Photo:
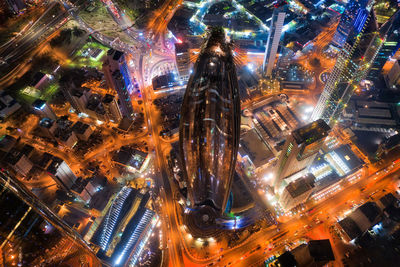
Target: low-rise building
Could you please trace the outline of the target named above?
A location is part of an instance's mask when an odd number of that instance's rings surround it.
[[[96,185],[91,178],[87,179],[78,178],[70,189],[82,200],[86,203],[89,203],[92,197],[97,191],[97,187]]]
[[[241,135],[239,147],[239,154],[242,159],[248,161],[249,163],[256,171],[265,167],[275,158],[275,156],[272,150],[269,146],[258,134],[254,128],[245,132]]]
[[[72,126],[72,130],[80,140],[87,141],[93,132],[93,129],[88,124],[78,121]]]
[[[367,202],[359,207],[349,215],[343,219],[338,222],[338,225],[342,235],[346,241],[350,241],[362,235],[363,233],[371,228],[380,221],[382,213],[381,209],[378,206],[375,202]]]
[[[286,252],[279,257],[278,258],[279,266],[284,267],[293,267],[297,266],[306,267],[318,267],[327,266],[328,263],[335,260],[335,257],[329,239],[325,239],[323,240],[312,240],[307,244],[303,244],[290,251]]]
[[[0,95],[0,120],[4,120],[21,108],[21,105],[13,98],[5,92],[1,92]]]
[[[314,181],[315,179],[314,175],[308,173],[307,175],[296,180],[290,183],[286,186],[282,192],[281,196],[279,198],[279,203],[283,209],[289,211],[297,206],[306,202],[314,189],[315,183]]]
[[[27,156],[22,152],[14,148],[9,152],[7,154],[3,160],[4,163],[6,163],[12,167],[15,171],[21,175],[26,176],[32,168],[33,164]]]
[[[113,161],[118,164],[125,167],[129,170],[133,171],[142,172],[146,167],[147,166],[150,159],[148,153],[132,148],[128,146],[123,146],[114,154],[113,159]]]

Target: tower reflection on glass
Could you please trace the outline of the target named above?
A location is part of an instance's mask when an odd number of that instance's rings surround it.
[[[188,198],[191,208],[212,210],[217,214],[222,215],[226,208],[235,167],[240,134],[240,104],[237,77],[231,49],[231,43],[226,41],[225,33],[222,28],[210,28],[208,33],[187,86],[181,110],[180,129],[180,150],[183,167],[183,171],[188,187]]]

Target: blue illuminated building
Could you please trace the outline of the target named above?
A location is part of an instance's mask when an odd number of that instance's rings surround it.
[[[50,106],[46,103],[46,101],[40,99],[36,99],[32,104],[33,109],[35,113],[36,114],[42,118],[49,118],[56,121],[57,117],[56,115]]]
[[[343,46],[347,39],[349,35],[354,29],[359,33],[362,29],[365,22],[368,17],[371,1],[369,0],[359,0],[357,1],[351,1],[347,4],[346,9],[342,15],[336,32],[333,38],[332,43],[335,47],[339,48],[343,47]]]
[[[103,71],[108,85],[116,91],[118,95],[121,114],[125,117],[131,118],[134,116],[134,112],[132,104],[131,95],[133,88],[132,78],[130,74],[129,69],[126,62],[126,58],[123,52],[112,49],[110,49],[107,54],[107,58],[103,64]]]
[[[113,200],[111,205],[91,240],[92,243],[100,247],[97,256],[113,266],[125,266],[129,261],[136,262],[144,247],[157,221],[157,217],[154,211],[147,208],[148,203],[150,196],[149,192],[138,190],[127,186],[122,188]]]

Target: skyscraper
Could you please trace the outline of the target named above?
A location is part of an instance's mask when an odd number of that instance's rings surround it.
[[[280,40],[282,35],[283,25],[286,13],[282,11],[282,8],[276,8],[273,13],[271,20],[270,29],[267,42],[264,56],[263,69],[263,73],[265,77],[270,77],[272,73]]]
[[[104,107],[106,113],[109,120],[113,121],[114,123],[118,123],[121,121],[122,117],[121,111],[120,110],[116,99],[113,95],[107,94],[106,94],[102,100],[102,103]]]
[[[371,9],[365,21],[365,23],[359,27],[354,28],[348,37],[340,52],[334,67],[332,71],[311,117],[313,121],[321,118],[327,122],[331,126],[336,122],[341,114],[361,80],[365,79],[368,73],[369,69],[382,45],[383,40],[378,31],[378,27],[374,13]]]
[[[391,16],[389,20],[388,20],[380,27],[379,32],[380,36],[383,38],[383,42],[382,46],[374,60],[367,78],[370,80],[376,80],[376,78],[380,76],[383,67],[389,58],[395,54],[400,47],[400,10],[399,10]]]
[[[133,87],[132,79],[127,65],[125,56],[123,52],[112,49],[110,49],[107,54],[107,57],[103,64],[103,71],[108,85],[116,91],[118,95],[122,115],[129,118],[132,118],[134,114],[131,97],[130,94],[132,93]]]
[[[0,250],[5,257],[1,257],[0,266],[7,266],[102,266],[100,262],[92,252],[91,250],[72,229],[57,216],[24,186],[18,180],[11,177],[6,173],[0,171],[0,204],[2,208],[0,210]]]
[[[240,134],[240,104],[237,77],[231,49],[231,44],[226,42],[224,29],[220,28],[212,28],[208,33],[207,40],[203,43],[200,54],[194,67],[194,71],[189,80],[181,109],[180,130],[180,146],[184,177],[187,181],[188,189],[188,197],[192,207],[208,206],[220,213],[224,212],[227,203],[235,167]]]
[[[303,171],[310,166],[323,143],[331,128],[321,119],[294,130],[287,138],[275,167],[274,176],[274,187],[275,193],[279,193],[285,186],[305,173]],[[290,177],[299,174],[295,177]]]
[[[179,43],[175,43],[175,57],[179,75],[183,80],[187,80],[190,74],[190,68],[189,70],[190,65],[189,44],[186,42],[183,42]]]
[[[356,0],[354,1],[349,1],[347,5],[345,10],[342,15],[338,26],[334,36],[332,40],[333,45],[338,48],[342,48],[347,39],[349,35],[353,30],[363,26],[368,15],[367,6],[370,4],[371,0]]]
[[[46,101],[40,99],[36,99],[32,104],[34,111],[34,112],[42,118],[46,117],[52,119],[52,120],[56,120],[57,118],[56,114],[54,112],[50,106],[50,105],[47,104]]]

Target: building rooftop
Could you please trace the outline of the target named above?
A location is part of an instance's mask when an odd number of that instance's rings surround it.
[[[173,73],[168,73],[166,74],[157,76],[152,79],[152,83],[153,87],[154,90],[171,87],[177,85],[178,83]]]
[[[62,161],[62,159],[55,156],[52,156],[52,160],[51,164],[47,167],[47,172],[48,172],[53,175],[56,175],[57,171],[59,167],[64,161],[63,159]]]
[[[55,121],[48,118],[44,118],[40,120],[39,123],[40,126],[46,128],[51,128],[53,126],[54,122]]]
[[[398,201],[396,197],[393,197],[395,196],[391,193],[389,193],[379,199],[379,201],[382,205],[382,206],[386,208],[387,207],[393,204]]]
[[[295,130],[292,132],[292,136],[296,139],[297,144],[303,144],[303,143],[307,145],[315,142],[327,136],[330,130],[330,128],[326,123],[324,120],[320,119],[316,121],[315,121]]]
[[[101,96],[97,94],[92,94],[89,99],[87,104],[86,108],[93,111],[96,111],[97,108],[101,102]]]
[[[78,134],[84,134],[86,130],[90,127],[88,124],[80,122],[81,121],[76,122],[72,127],[72,131],[73,131]]]
[[[124,166],[131,167],[137,170],[140,170],[148,155],[148,154],[139,150],[132,148],[128,146],[122,146],[118,152],[114,154],[113,161],[114,161],[119,163]]]
[[[115,98],[115,96],[108,94],[106,94],[102,100],[103,103],[108,104],[112,102]]]
[[[275,157],[272,151],[260,137],[254,129],[252,129],[242,134],[240,141],[239,152],[242,157],[247,155],[251,161],[255,166],[257,168],[267,163]]]
[[[33,108],[38,109],[36,110],[41,110],[45,107],[46,103],[46,101],[40,99],[36,99],[32,104]]]
[[[28,144],[24,144],[20,151],[22,151],[20,152],[28,157],[30,157],[30,156],[34,150],[34,147]]]
[[[358,208],[356,209],[359,209],[372,224],[378,216],[379,216],[381,212],[379,208],[375,202],[367,202]]]
[[[124,54],[123,52],[117,50],[111,49],[107,52],[110,53],[107,55],[112,55],[112,59],[116,61],[119,61],[120,59]]]
[[[53,159],[53,155],[50,154],[46,152],[47,153],[43,153],[42,157],[38,160],[37,165],[42,168],[44,169],[48,169],[47,168],[49,164],[52,160]]]
[[[8,152],[3,161],[9,164],[14,165],[18,163],[18,161],[25,155],[22,152],[14,148]]]
[[[0,137],[0,150],[5,152],[9,152],[15,145],[17,141],[15,138],[9,135],[4,135]]]
[[[123,117],[123,118],[120,122],[118,126],[118,130],[119,129],[126,132],[129,131],[129,130],[132,126],[133,125],[133,121],[127,117]]]
[[[310,255],[313,257],[316,262],[319,262],[334,261],[335,259],[331,245],[329,239],[325,239],[321,240],[312,240],[308,243],[308,247]]]
[[[37,72],[33,77],[32,81],[30,85],[33,86],[34,86],[47,74],[45,74],[41,72]]]
[[[293,198],[295,198],[314,188],[314,182],[315,176],[310,173],[308,175],[288,184],[285,188],[291,196]]]
[[[365,163],[365,162],[356,155],[354,153],[349,145],[344,145],[340,147],[328,153],[328,154],[333,155],[333,158],[336,164],[332,167],[338,167],[343,168],[344,173],[347,174],[362,167]]]
[[[352,240],[361,235],[362,233],[362,231],[361,230],[353,219],[349,217],[347,217],[342,220],[338,222],[342,229],[344,230],[351,240]]]

